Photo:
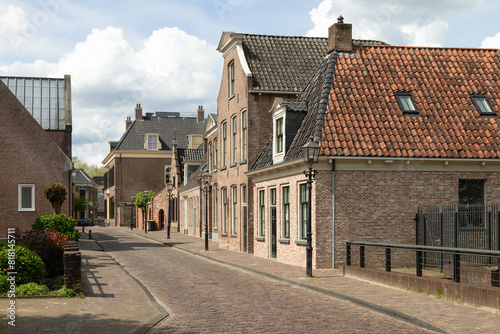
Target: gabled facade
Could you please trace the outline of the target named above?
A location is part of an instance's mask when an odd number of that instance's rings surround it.
[[[172,143],[174,138],[178,138],[178,143],[180,147],[198,146],[202,144],[203,132],[205,126],[202,108],[199,108],[197,117],[181,117],[179,113],[161,112],[143,114],[139,104],[135,109],[135,118],[133,122],[129,117],[126,121],[126,130],[119,142],[110,142],[110,152],[103,162],[105,166],[104,188],[107,223],[113,226],[126,226],[131,218],[135,217],[132,196],[136,195],[139,191],[152,190],[158,194],[166,185],[173,152]],[[150,214],[147,219],[152,219]]]
[[[73,201],[80,196],[84,196],[87,202],[87,207],[85,211],[79,212],[73,209],[73,218],[77,219],[77,220],[85,218],[91,219],[92,223],[96,223],[98,212],[98,185],[93,179],[88,176],[84,170],[80,169],[74,169],[72,173],[72,184],[73,182],[72,193]]]
[[[304,230],[308,196],[303,171],[306,167],[302,161],[301,147],[311,139],[321,145],[320,160],[315,168],[318,172],[310,196],[312,204],[313,266],[317,268],[330,268],[345,263],[345,241],[367,241],[400,244],[416,244],[415,216],[419,206],[478,201],[484,203],[500,199],[500,117],[500,97],[499,50],[483,49],[404,47],[384,45],[354,45],[348,35],[330,39],[329,53],[297,101],[277,101],[270,112],[275,119],[297,113],[305,113],[302,123],[289,145],[285,144],[283,157],[274,150],[281,140],[275,131],[248,174],[255,181],[254,210],[258,212],[253,222],[257,232],[255,255],[265,257],[276,257],[278,261],[305,266],[305,237]],[[330,28],[332,33],[351,30],[350,26],[341,21]],[[459,233],[483,233],[487,230],[479,227],[473,230],[464,230]]]
[[[38,216],[53,213],[51,204],[43,195],[43,187],[54,182],[59,182],[65,185],[68,193],[67,200],[63,203],[62,214],[71,215],[72,202],[71,197],[71,135],[72,127],[71,112],[71,80],[69,75],[61,79],[6,77],[0,77],[0,140],[2,144],[0,173],[2,177],[0,189],[3,195],[0,204],[2,215],[0,222],[0,233],[5,237],[8,228],[30,229]]]

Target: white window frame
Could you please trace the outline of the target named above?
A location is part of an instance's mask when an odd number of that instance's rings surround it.
[[[208,169],[209,173],[211,173],[213,169],[212,164],[213,160],[212,143],[211,141],[208,146]]]
[[[161,144],[159,140],[159,134],[157,133],[146,133],[145,136],[145,141],[144,148],[147,150],[151,151],[155,151],[160,150],[161,146]],[[152,141],[151,145],[156,144],[156,148],[150,148],[149,143],[150,145],[150,136],[151,138],[156,137],[156,143],[153,143]]]
[[[259,189],[258,192],[258,196],[257,200],[258,206],[258,236],[261,237],[265,237],[265,193],[265,189]],[[264,212],[262,212],[262,208],[263,210]]]
[[[311,196],[307,193],[309,192],[307,182],[301,182],[303,183],[299,183],[297,188],[298,190],[297,198],[298,210],[297,209],[298,215],[298,230],[297,228],[298,234],[298,240],[306,240],[307,238],[307,219],[304,225],[304,217],[302,217],[302,212],[301,191],[301,187],[303,186],[305,187],[307,196],[309,197]],[[306,209],[308,212],[308,207]],[[306,229],[304,233],[304,228]]]
[[[227,122],[225,121],[221,123],[222,133],[221,152],[221,168],[225,168],[227,166],[226,162],[227,154]]]
[[[35,185],[33,184],[18,184],[18,211],[27,212],[31,212],[35,211]],[[31,190],[31,207],[27,208],[23,208],[22,203],[23,205],[23,196],[22,192],[24,188],[30,188]]]
[[[237,235],[237,229],[238,231],[237,224],[237,219],[238,221],[237,214],[237,187],[238,186],[234,185],[231,188],[231,219],[232,225],[231,234],[233,235]]]
[[[222,232],[223,234],[227,234],[227,225],[228,207],[227,188],[225,187],[221,189],[222,205]]]
[[[164,169],[165,171],[164,177],[165,185],[166,185],[170,182],[172,182],[171,175],[171,166],[167,165],[166,164]],[[169,182],[167,182],[167,181],[167,176],[168,174]]]
[[[235,71],[234,60],[233,60],[229,62],[228,66],[228,70],[229,88],[229,99],[233,97],[235,94]]]
[[[243,109],[241,112],[240,121],[241,125],[241,129],[240,142],[241,140],[240,149],[240,159],[242,162],[246,162],[247,158],[247,154],[248,132],[248,124],[247,113],[247,109]]]
[[[282,107],[278,109],[273,113],[273,163],[275,164],[283,162],[285,154],[286,148],[286,107]],[[282,148],[281,152],[278,152],[277,127],[277,120],[282,119]]]
[[[213,162],[212,167],[213,165],[213,170],[215,171],[217,170],[217,166],[218,150],[218,141],[216,137],[214,140],[214,146],[213,144],[214,149],[213,158]]]
[[[213,188],[214,190],[214,226],[214,230],[217,230],[218,228],[218,193],[217,184],[215,184]]]
[[[231,152],[230,161],[231,165],[236,165],[237,155],[237,115],[233,115],[231,118],[231,139],[230,148]]]
[[[281,193],[280,197],[281,203],[281,238],[284,239],[290,239],[290,224],[291,204],[290,187],[289,183],[281,186]],[[286,230],[285,225],[286,222],[285,217],[285,210],[284,189],[287,188],[288,190],[288,221],[288,237],[285,233]]]

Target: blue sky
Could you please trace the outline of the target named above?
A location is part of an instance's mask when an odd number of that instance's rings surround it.
[[[223,31],[276,35],[313,36],[326,36],[328,28],[341,13],[347,23],[352,23],[354,38],[376,39],[399,45],[500,48],[500,2],[491,0],[323,0],[299,1],[269,0],[87,0],[64,0],[14,1],[0,0],[0,75],[61,77],[65,74],[72,74],[73,112],[73,155],[92,163],[100,163],[107,154],[107,141],[119,139],[124,130],[126,116],[133,116],[133,109],[137,103],[141,103],[145,112],[164,111],[176,111],[186,115],[194,114],[198,105],[204,105],[206,112],[215,113],[223,57],[215,50]]]

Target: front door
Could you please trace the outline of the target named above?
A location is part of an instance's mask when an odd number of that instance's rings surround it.
[[[270,215],[271,213],[270,228],[271,232],[270,239],[271,254],[270,255],[271,258],[276,258],[277,256],[277,237],[276,216],[276,207],[271,207],[271,210]]]
[[[242,229],[241,227],[242,235],[242,252],[247,252],[247,206],[243,206],[242,209]]]
[[[160,210],[159,215],[160,225],[160,229],[163,230],[164,230],[164,211],[162,210]]]

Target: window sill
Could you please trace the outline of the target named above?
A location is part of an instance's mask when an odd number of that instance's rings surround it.
[[[233,238],[237,238],[237,234],[230,234],[230,237]]]
[[[227,167],[222,167],[218,170],[223,171],[227,169]]]
[[[236,96],[234,94],[232,95],[228,98],[228,101],[234,98]]]
[[[232,164],[228,167],[232,168],[237,166],[237,164],[235,163]]]
[[[297,240],[294,242],[298,245],[307,245],[307,241],[305,240]]]
[[[245,159],[244,161],[240,161],[239,164],[242,165],[247,164],[247,162]]]
[[[218,227],[214,227],[213,229],[214,231],[218,231]]]
[[[261,241],[261,242],[265,241],[265,237],[256,237],[256,239],[255,237],[256,241]]]
[[[278,239],[278,243],[279,242],[283,244],[290,244],[290,239]]]
[[[227,237],[227,233],[221,233],[221,237]]]

